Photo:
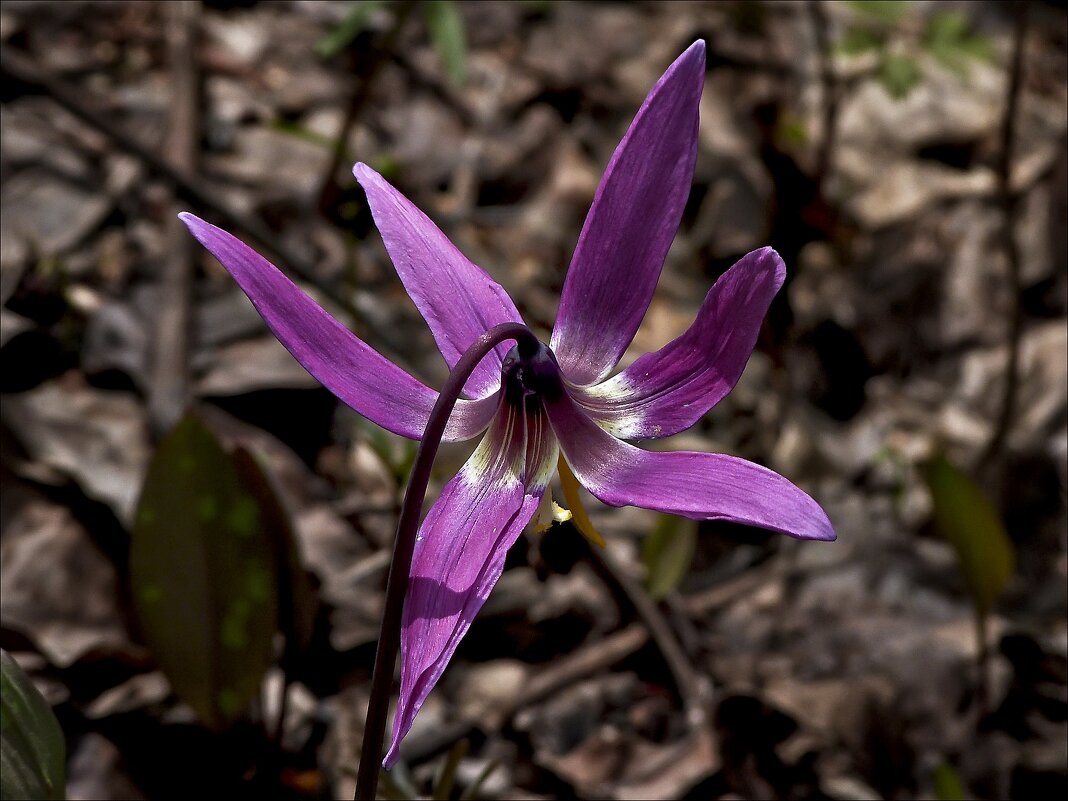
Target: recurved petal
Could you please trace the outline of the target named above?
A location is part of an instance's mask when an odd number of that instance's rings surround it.
[[[408,732],[417,713],[442,674],[465,633],[502,573],[506,554],[536,511],[559,453],[557,443],[542,412],[528,415],[522,408],[505,403],[471,458],[446,486],[421,526],[414,556],[402,622],[400,691],[390,746],[383,765],[390,767],[397,759],[400,742]]]
[[[668,436],[688,428],[732,390],[740,377],[756,343],[763,318],[785,278],[785,264],[774,249],[766,247],[747,254],[719,278],[707,294],[695,321],[686,332],[657,352],[643,355],[622,372],[597,386],[576,390],[576,398],[606,428],[618,438],[633,439]]]
[[[704,42],[698,40],[673,63],[650,92],[612,158],[602,178],[581,233],[564,284],[551,345],[568,380],[580,385],[594,384],[609,373],[629,345],[647,309],[689,193],[696,158],[700,100],[704,74]]]
[[[688,452],[651,452],[642,450],[615,438],[597,424],[564,392],[546,401],[546,409],[565,456],[576,476],[595,497],[612,506],[632,505],[696,519],[723,520],[761,527],[801,539],[834,540],[836,535],[826,513],[813,499],[786,479],[767,468],[729,455]]]
[[[469,261],[435,225],[431,220],[380,175],[365,164],[359,163],[354,166],[354,174],[366,193],[374,219],[390,257],[406,290],[425,319],[445,360],[451,368],[477,337],[501,322],[521,322],[520,316],[507,292],[482,269]],[[501,345],[473,371],[468,386],[475,397],[482,397],[496,390],[500,383],[501,363],[510,345]]]
[[[342,401],[375,423],[397,434],[415,439],[421,436],[438,394],[378,353],[342,325],[268,261],[230,234],[188,213],[181,213],[180,217],[192,233],[223,265],[250,299],[273,333],[305,369]],[[495,412],[499,399],[496,395],[477,401],[459,400],[444,437],[451,441],[470,438],[485,429]]]

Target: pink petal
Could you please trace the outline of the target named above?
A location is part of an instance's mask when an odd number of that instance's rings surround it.
[[[696,157],[700,99],[704,75],[704,42],[698,40],[673,63],[650,92],[607,167],[582,230],[564,284],[557,318],[550,344],[568,380],[580,385],[596,383],[610,372],[629,345],[647,309],[680,220],[690,189]]]
[[[468,260],[432,222],[429,218],[377,173],[365,164],[359,163],[354,166],[354,174],[366,192],[373,216],[402,283],[428,324],[443,356],[451,368],[477,337],[501,322],[521,322],[520,316],[507,292],[483,270]],[[495,392],[500,383],[501,363],[510,345],[501,345],[475,369],[467,385],[476,398]]]
[[[436,684],[474,618],[502,573],[506,554],[535,512],[557,459],[557,444],[541,412],[528,416],[521,407],[505,404],[472,457],[448,484],[420,527],[404,611],[401,646],[401,685],[391,744],[384,763],[387,768],[396,761],[400,742],[407,733],[421,705]]]
[[[594,387],[577,390],[575,397],[606,429],[619,438],[632,439],[668,436],[688,428],[731,391],[740,377],[756,343],[763,318],[785,278],[785,265],[774,249],[767,247],[748,254],[721,276],[707,294],[695,321],[686,332],[657,352],[643,355],[621,373]]]
[[[801,539],[834,540],[836,535],[826,513],[812,498],[781,476],[762,466],[729,455],[688,452],[648,452],[625,443],[598,426],[565,392],[545,398],[546,411],[573,472],[593,495],[611,506],[632,505],[696,519],[724,520],[765,528]]]
[[[311,298],[264,258],[230,234],[188,213],[181,213],[180,217],[195,237],[220,261],[251,300],[273,333],[301,365],[339,399],[375,423],[397,434],[415,439],[421,436],[438,394],[375,351],[332,317]],[[493,396],[477,401],[459,400],[444,437],[451,441],[471,438],[486,428],[496,409],[499,398]]]

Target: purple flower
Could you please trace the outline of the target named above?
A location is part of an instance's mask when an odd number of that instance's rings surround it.
[[[644,451],[624,441],[669,436],[691,426],[734,387],[754,347],[762,319],[785,277],[784,263],[771,247],[751,252],[711,287],[692,326],[677,339],[610,377],[645,314],[682,213],[693,175],[704,70],[704,44],[698,41],[676,60],[650,92],[606,169],[573,254],[550,343],[529,359],[500,345],[475,370],[446,430],[447,441],[484,435],[472,456],[445,488],[421,525],[405,606],[401,650],[401,689],[386,766],[395,762],[398,746],[501,573],[506,553],[536,512],[561,452],[574,475],[595,497],[612,506],[633,505],[692,518],[736,521],[804,539],[834,540],[834,530],[820,506],[786,479],[759,465],[723,454]],[[181,215],[193,234],[232,274],[278,338],[310,373],[346,404],[391,432],[419,439],[437,394],[353,335],[267,261],[227,233],[188,214]],[[478,336],[499,323],[521,320],[504,289],[463,255],[428,218],[371,168],[358,163],[354,170],[402,283],[429,325],[442,355],[451,367]]]

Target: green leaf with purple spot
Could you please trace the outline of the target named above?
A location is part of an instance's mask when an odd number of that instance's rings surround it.
[[[249,489],[233,459],[204,424],[189,414],[161,442],[150,465],[141,496],[132,537],[130,564],[133,601],[143,636],[177,695],[208,725],[219,730],[242,718],[259,690],[265,671],[274,661],[274,635],[278,628],[277,552],[268,533],[268,517],[254,493]]]

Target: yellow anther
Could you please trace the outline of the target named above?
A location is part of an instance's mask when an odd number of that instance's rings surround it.
[[[573,523],[580,533],[590,542],[603,548],[606,544],[604,539],[594,527],[587,514],[581,499],[580,485],[570,469],[562,453],[558,461],[558,471],[565,500],[570,508],[570,516]]]

